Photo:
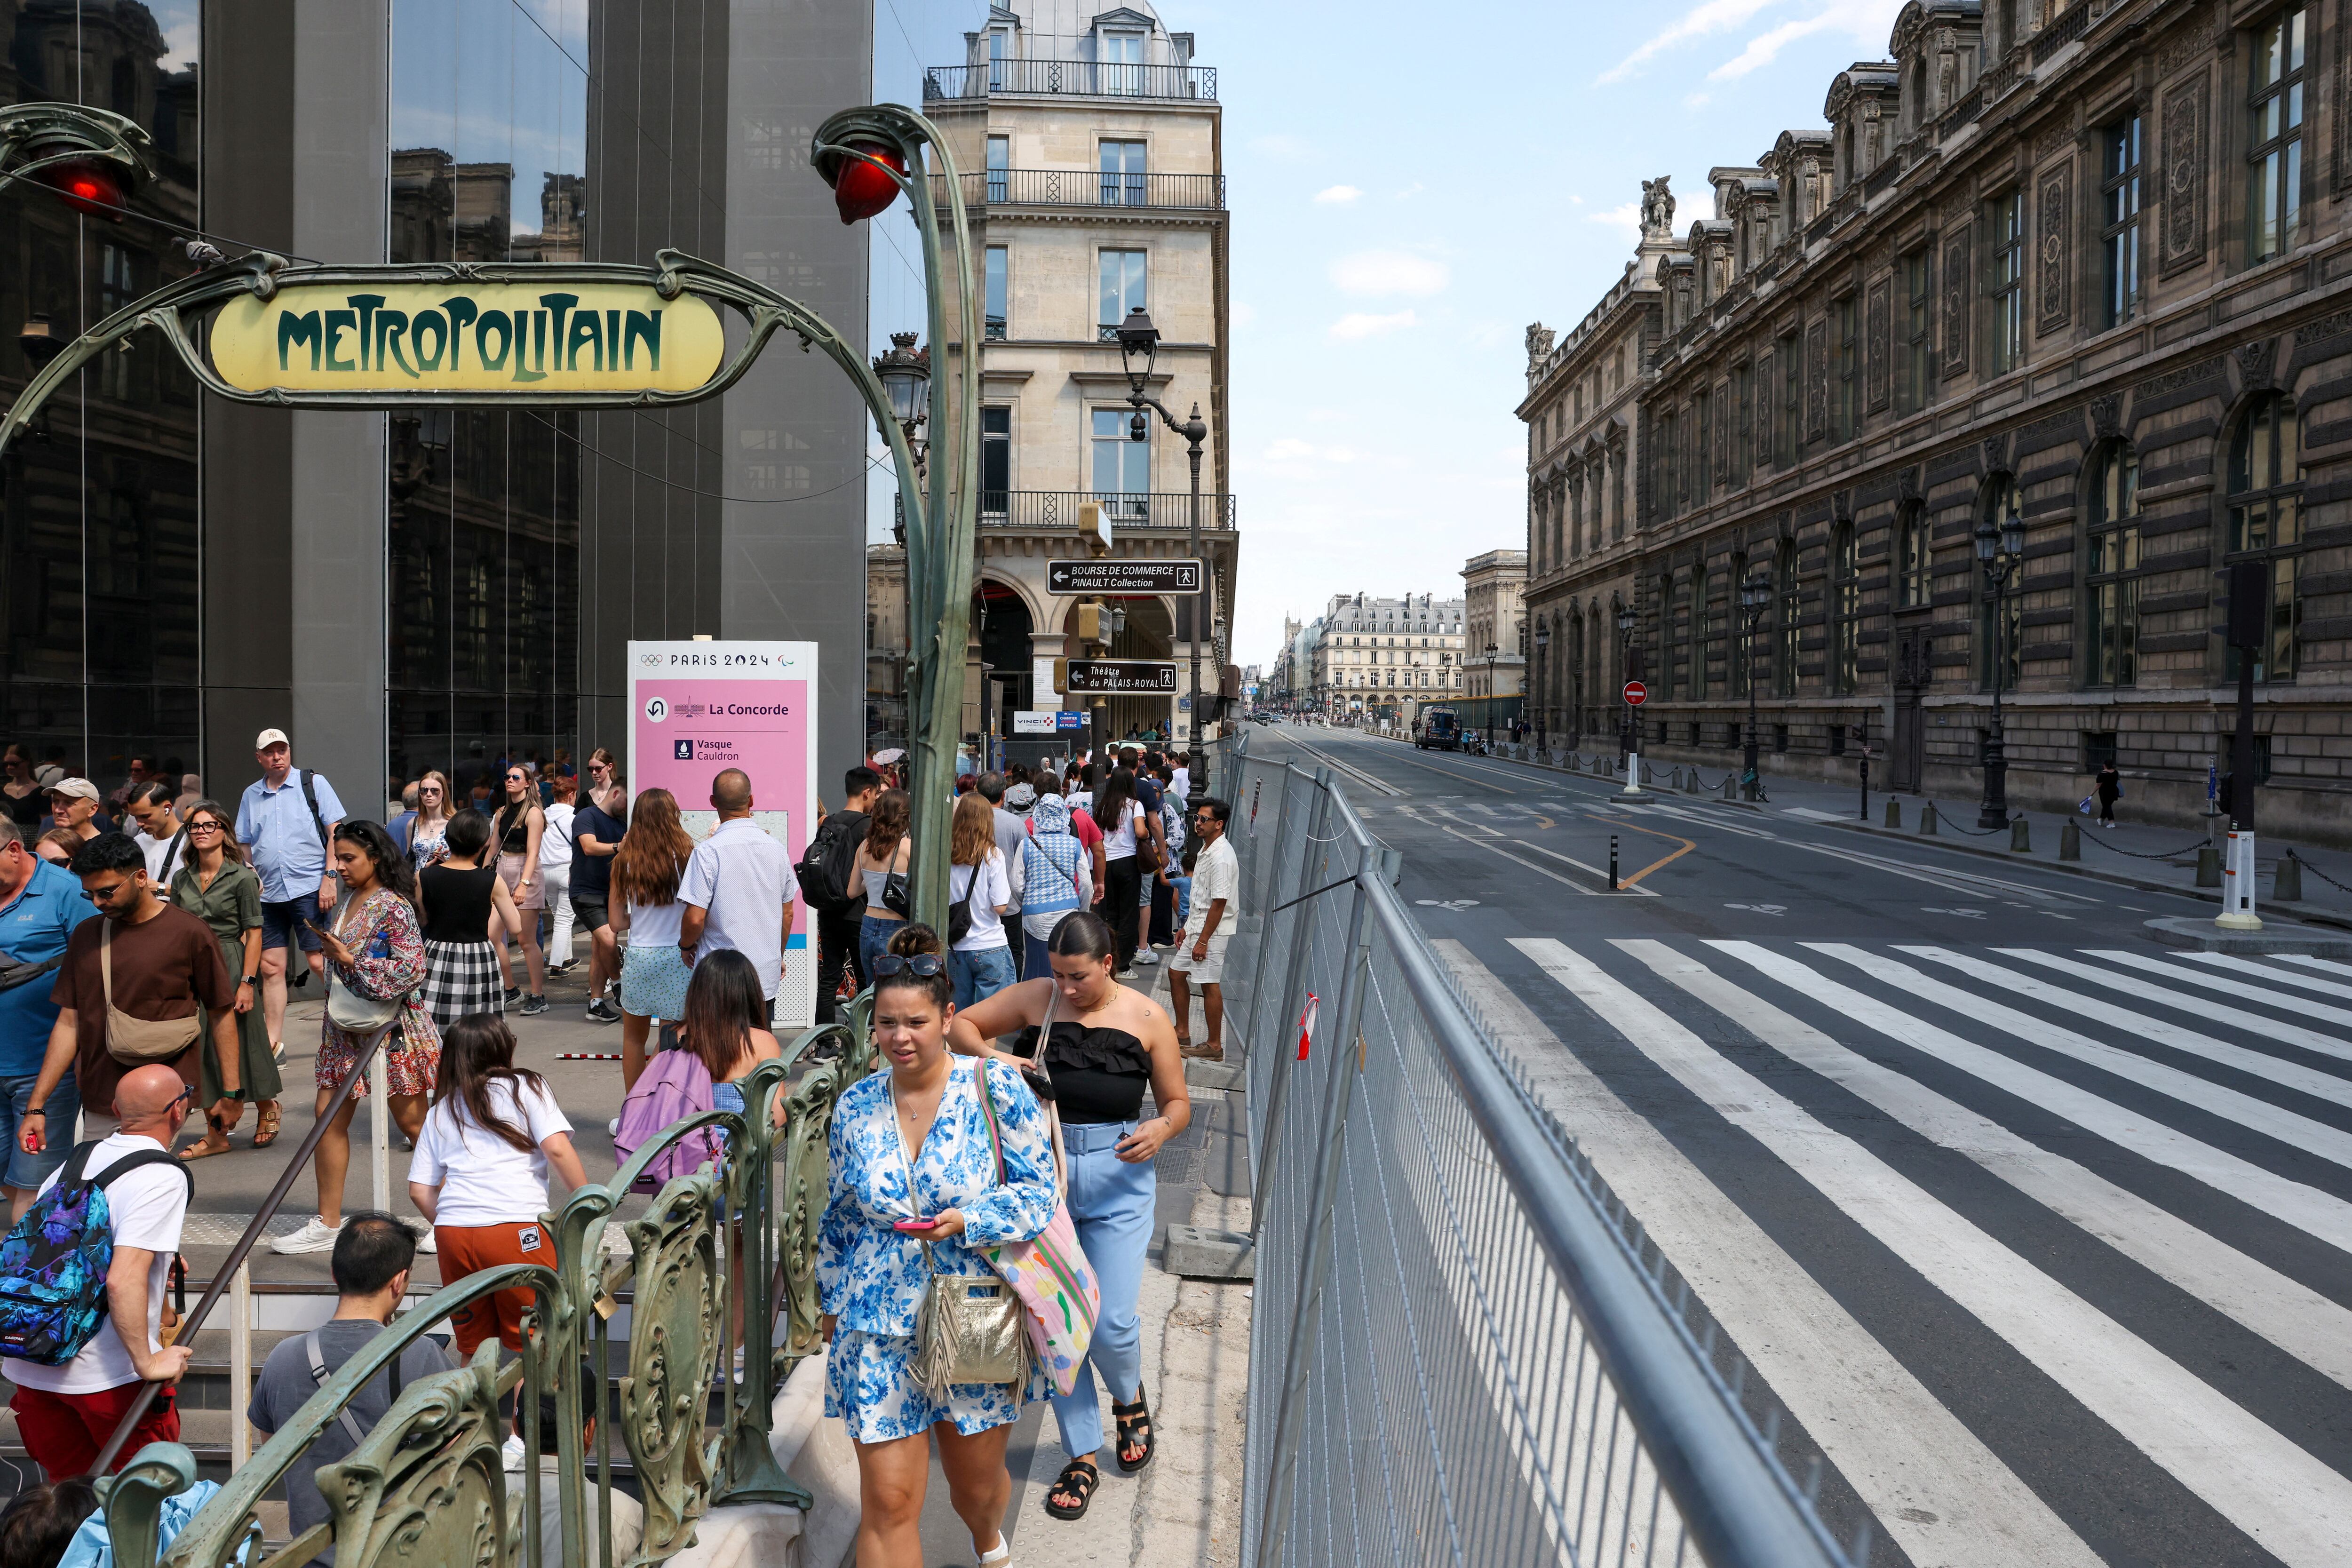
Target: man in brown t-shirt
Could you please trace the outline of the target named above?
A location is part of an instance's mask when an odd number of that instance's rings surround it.
[[[101,1138],[113,1128],[116,1086],[136,1065],[119,1062],[107,1047],[108,996],[101,967],[101,938],[111,928],[112,1006],[133,1018],[153,1021],[190,1017],[201,1007],[212,1012],[213,1036],[225,1098],[207,1111],[207,1121],[226,1131],[238,1118],[236,983],[227,973],[210,929],[200,918],[161,900],[147,875],[144,851],[128,836],[112,832],[88,842],[74,858],[73,868],[100,915],[75,929],[50,995],[60,1008],[26,1113],[27,1137],[72,1141],[72,1128],[46,1129],[43,1104],[68,1069],[76,1073],[89,1135]],[[197,1047],[194,1045],[168,1063],[193,1089],[197,1081]]]

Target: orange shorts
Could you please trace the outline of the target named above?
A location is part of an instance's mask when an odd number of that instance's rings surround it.
[[[546,1227],[535,1221],[464,1227],[436,1226],[441,1279],[453,1283],[479,1269],[516,1263],[536,1263],[553,1268],[555,1257],[551,1236]],[[522,1318],[536,1301],[535,1292],[528,1289],[499,1290],[457,1310],[449,1320],[459,1359],[469,1358],[482,1342],[495,1336],[506,1348],[519,1352],[523,1348]]]

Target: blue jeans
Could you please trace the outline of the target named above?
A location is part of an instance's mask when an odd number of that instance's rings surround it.
[[[871,984],[874,960],[887,951],[889,942],[907,925],[903,920],[876,918],[868,915],[862,918],[858,931],[858,952],[861,974]]]
[[[43,1106],[46,1151],[38,1155],[26,1153],[19,1142],[28,1100],[38,1077],[37,1071],[19,1076],[0,1077],[0,1135],[5,1135],[5,1175],[0,1175],[0,1184],[27,1192],[37,1191],[61,1164],[73,1147],[80,1108],[77,1079],[70,1071],[58,1083]]]
[[[1130,1123],[1064,1125],[1068,1166],[1067,1205],[1079,1243],[1096,1272],[1101,1298],[1094,1337],[1070,1394],[1051,1397],[1065,1450],[1072,1458],[1091,1458],[1103,1447],[1105,1436],[1096,1378],[1097,1372],[1116,1404],[1131,1403],[1141,1384],[1139,1293],[1154,1226],[1156,1179],[1152,1162],[1120,1162],[1114,1147],[1137,1126]]]
[[[1192,884],[1192,879],[1189,876],[1171,870],[1170,878],[1175,895],[1175,921],[1177,931],[1181,931],[1188,924]]]
[[[951,950],[949,956],[954,1004],[959,1008],[966,1007],[1015,983],[1016,973],[1009,947],[992,947],[970,951]]]

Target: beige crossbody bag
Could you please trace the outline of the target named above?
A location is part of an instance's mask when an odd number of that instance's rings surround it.
[[[113,1003],[110,952],[113,921],[106,921],[101,935],[101,974],[106,1007],[105,1038],[110,1055],[118,1062],[129,1067],[173,1060],[196,1042],[203,1029],[205,1015],[201,1007],[188,1017],[151,1021],[138,1018],[118,1009]]]

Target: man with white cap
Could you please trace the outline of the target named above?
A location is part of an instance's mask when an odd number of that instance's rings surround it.
[[[236,835],[247,847],[262,885],[264,1014],[273,1053],[282,1049],[289,944],[298,944],[306,955],[309,973],[323,973],[319,937],[311,923],[333,909],[337,887],[330,872],[331,836],[345,812],[333,789],[323,776],[290,766],[290,740],[282,729],[264,729],[257,738],[256,754],[264,776],[246,788],[239,805]]]
[[[102,814],[102,796],[93,783],[82,777],[64,777],[47,786],[52,826],[72,831],[83,843],[94,839],[110,827]]]

